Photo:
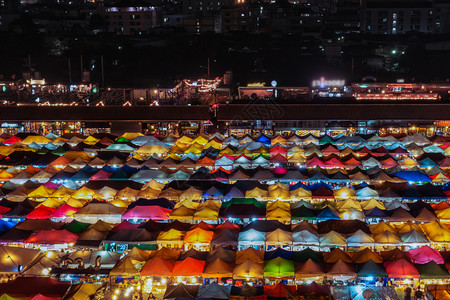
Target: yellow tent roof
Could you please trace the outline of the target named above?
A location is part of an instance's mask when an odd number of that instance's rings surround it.
[[[140,273],[136,268],[132,262],[130,258],[126,257],[124,259],[115,266],[113,268],[110,272],[111,277],[112,276],[120,276],[124,277],[128,276],[129,277],[134,276],[138,276],[141,274]]]
[[[143,145],[135,151],[136,154],[150,156],[154,154],[161,155],[165,155],[167,154],[169,150],[160,145]]]
[[[128,187],[125,188],[117,192],[116,196],[115,194],[115,199],[130,201],[134,201],[136,200],[136,196],[139,194],[140,190],[135,190]]]
[[[407,158],[403,160],[398,162],[401,167],[410,168],[414,167],[415,166],[419,166],[419,163],[411,158],[407,157],[409,158]]]
[[[204,149],[206,149],[212,147],[216,149],[221,149],[222,145],[222,143],[219,143],[214,140],[211,141],[210,141],[205,145]]]
[[[274,145],[278,143],[281,144],[286,144],[287,140],[282,136],[279,135],[275,136],[275,137],[271,139],[271,144]]]
[[[290,194],[289,189],[286,189],[282,187],[279,186],[271,190],[270,187],[268,193],[268,198],[271,199],[281,199],[285,200],[290,199]]]
[[[337,203],[337,207],[341,210],[355,209],[360,211],[362,210],[361,205],[359,202],[354,199],[348,198],[347,200],[340,202]]]
[[[165,184],[158,182],[152,179],[152,180],[144,185],[141,189],[142,190],[143,190],[148,187],[152,188],[153,189],[161,191],[165,186]]]
[[[374,239],[376,243],[383,244],[398,244],[402,243],[401,239],[400,238],[396,233],[389,231],[384,231],[384,232],[374,235]]]
[[[129,203],[130,202],[123,200],[119,199],[115,198],[117,199],[112,200],[110,203],[117,207],[125,208],[128,207]]]
[[[337,190],[334,190],[334,195],[335,199],[339,200],[342,199],[347,199],[351,198],[356,199],[356,194],[355,190],[349,188],[345,186]]]
[[[0,181],[6,181],[14,177],[14,175],[9,173],[5,170],[3,170],[0,174]]]
[[[181,207],[175,208],[173,209],[169,217],[169,219],[183,219],[185,220],[192,219],[194,214],[195,214],[195,209],[191,209],[184,206],[179,206]]]
[[[53,208],[57,208],[64,204],[65,202],[65,200],[63,199],[50,198],[41,203],[40,205],[43,205],[47,207]]]
[[[376,224],[370,225],[369,224],[370,231],[371,229],[372,234],[377,234],[382,233],[386,231],[389,231],[395,233],[396,231],[396,229],[383,221]]]
[[[364,201],[361,202],[361,206],[364,210],[368,210],[372,209],[376,207],[382,210],[385,210],[386,208],[383,203],[380,202],[373,198],[372,199]]]
[[[7,156],[14,152],[15,150],[15,149],[9,146],[0,146],[0,155]]]
[[[219,212],[219,210],[213,209],[207,206],[204,206],[200,208],[200,206],[199,205],[199,209],[195,212],[193,217],[195,221],[196,220],[217,220]]]
[[[61,137],[57,137],[56,139],[51,142],[54,144],[63,144],[67,141],[69,140]]]
[[[191,153],[196,155],[200,155],[202,153],[203,149],[198,147],[194,145],[191,145],[191,146],[183,152],[186,154]]]
[[[193,140],[191,140],[193,139],[189,137],[184,135],[185,136],[180,137],[176,142],[176,144],[191,144]]]
[[[28,197],[33,198],[47,198],[56,190],[48,188],[42,185],[36,189],[29,193],[28,192]]]
[[[301,187],[298,188],[294,190],[290,191],[290,195],[291,199],[312,199],[312,192],[308,190],[304,189]]]
[[[253,198],[260,199],[267,198],[268,194],[268,192],[264,190],[257,187],[254,188],[254,189],[246,191],[245,196],[247,198]]]
[[[176,203],[174,207],[176,210],[176,208],[185,207],[190,209],[194,209],[195,211],[199,205],[199,203],[194,202],[188,199],[186,199]]]
[[[273,210],[279,208],[288,211],[290,210],[290,204],[289,202],[279,201],[281,200],[277,200],[275,201],[271,201],[267,203],[266,208],[267,211]]]
[[[446,219],[446,220],[450,219],[450,208],[446,208],[448,209],[441,210],[436,212],[438,218],[441,219]]]
[[[60,188],[59,188],[54,192],[51,195],[52,198],[57,198],[68,199],[72,196],[71,195],[75,193],[77,191],[74,189],[70,189],[62,185]]]
[[[73,207],[81,208],[82,207],[87,203],[85,200],[79,199],[70,198],[67,202],[67,204]]]
[[[334,231],[331,231],[327,233],[320,237],[320,245],[323,246],[345,246],[347,245],[346,238],[341,234]]]
[[[100,140],[98,139],[97,139],[91,136],[89,136],[83,140],[84,143],[89,145],[93,145],[95,144]]]
[[[28,145],[33,143],[40,144],[46,144],[52,141],[44,136],[29,136],[22,140],[22,143]]]
[[[244,250],[238,251],[236,253],[235,263],[237,264],[241,264],[245,262],[246,260],[250,260],[256,263],[264,263],[264,254],[265,252],[260,250],[256,250],[255,248],[250,247]]]
[[[200,200],[202,199],[203,191],[195,188],[193,187],[191,187],[181,193],[179,197],[180,201],[187,200],[187,199],[192,200]]]
[[[204,145],[208,143],[209,141],[210,140],[201,135],[197,136],[193,141],[193,143],[198,143],[196,144]]]
[[[434,183],[446,183],[450,181],[450,179],[443,174],[442,173],[438,173],[436,177],[431,181]]]
[[[411,222],[408,222],[400,224],[395,224],[394,226],[398,233],[400,233],[400,234],[408,232],[412,230],[419,231],[417,232],[423,233],[422,229],[419,224],[416,224]]]
[[[168,230],[170,231],[161,231],[158,236],[157,238],[157,242],[165,242],[169,241],[172,242],[183,241],[184,237],[184,232],[173,229]]]
[[[83,186],[75,192],[72,196],[73,198],[78,199],[84,199],[89,200],[93,199],[94,195],[95,195],[96,191],[90,189],[84,186]]]
[[[283,229],[278,228],[278,229],[266,233],[265,240],[266,244],[273,245],[283,245],[292,244],[292,233],[287,231],[281,230]]]
[[[143,198],[150,199],[157,198],[161,192],[160,190],[157,190],[150,187],[147,188],[143,190],[142,190],[138,193],[136,198],[138,199]]]
[[[256,263],[250,260],[247,260],[242,263],[236,266],[233,271],[233,279],[245,279],[249,280],[260,279],[264,277],[264,268],[262,263]]]
[[[89,161],[93,158],[86,153],[81,151],[80,152],[74,151],[69,151],[65,153],[64,156],[65,157],[71,160],[76,160],[74,159],[80,158],[84,160]]]
[[[187,232],[184,238],[184,243],[204,243],[209,244],[211,241],[213,237],[214,232],[212,231],[207,231],[198,227],[194,229]]]
[[[98,190],[97,190],[93,197],[93,198],[98,199],[105,200],[109,200],[109,201],[113,200],[116,194],[117,194],[117,190],[107,186],[105,186]]]
[[[141,133],[137,132],[126,132],[128,133],[124,133],[121,137],[122,138],[130,140],[132,140],[138,137],[139,136],[145,136]]]
[[[278,207],[272,210],[268,210],[266,213],[266,216],[267,220],[271,220],[290,221],[291,219],[291,215],[290,210],[286,210]]]

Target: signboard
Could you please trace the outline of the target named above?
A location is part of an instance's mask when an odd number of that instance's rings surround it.
[[[328,80],[322,77],[320,80],[314,80],[312,83],[312,87],[326,88],[327,87],[341,87],[345,86],[345,80],[336,79],[334,80]]]

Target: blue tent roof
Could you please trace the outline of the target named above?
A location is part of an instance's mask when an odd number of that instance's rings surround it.
[[[269,144],[271,143],[271,139],[270,139],[266,136],[265,135],[261,135],[257,140],[254,141],[259,142],[260,142],[264,144]]]
[[[316,219],[328,220],[331,219],[339,220],[340,219],[336,213],[329,207],[328,206],[319,211],[319,212],[316,217]]]
[[[265,261],[274,259],[278,257],[289,260],[293,260],[293,258],[294,252],[282,249],[283,248],[277,248],[276,250],[272,251],[266,251],[264,255],[264,259]]]
[[[431,179],[426,175],[418,171],[401,171],[393,175],[411,182],[431,182]]]
[[[419,162],[420,167],[423,168],[431,168],[435,166],[437,166],[437,165],[434,161],[427,157],[427,158],[424,159]]]
[[[0,218],[0,232],[4,232],[7,231],[16,225],[16,224],[17,223],[8,221],[2,220]]]
[[[364,213],[366,218],[387,218],[388,216],[386,210],[381,210],[380,208],[376,207],[374,208],[369,210],[365,210]]]

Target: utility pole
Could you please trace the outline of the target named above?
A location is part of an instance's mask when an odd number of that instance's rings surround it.
[[[101,73],[102,87],[104,87],[104,68],[103,55],[101,55]]]
[[[71,61],[69,56],[68,59],[68,63],[69,79],[69,84],[73,83],[72,82],[71,66]]]
[[[207,67],[208,79],[210,79],[210,59],[208,56]]]
[[[80,55],[80,77],[82,83],[83,81],[83,57],[84,56]]]

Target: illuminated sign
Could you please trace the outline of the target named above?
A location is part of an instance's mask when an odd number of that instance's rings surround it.
[[[312,83],[312,87],[318,87],[322,88],[329,87],[340,87],[345,86],[345,80],[326,80],[326,79],[322,77],[320,80],[314,80]]]
[[[17,127],[18,127],[20,126],[16,123],[5,123],[7,122],[1,124],[1,128]]]
[[[264,82],[257,82],[255,83],[251,83],[247,84],[247,87],[264,87],[266,83]]]

